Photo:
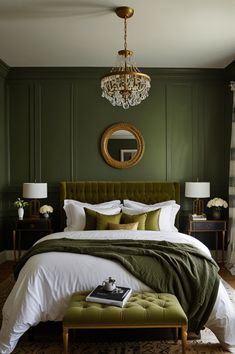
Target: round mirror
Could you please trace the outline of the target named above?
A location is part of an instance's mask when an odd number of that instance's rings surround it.
[[[113,167],[118,168],[128,168],[133,166],[139,162],[143,155],[144,151],[144,141],[142,136],[138,129],[130,124],[124,123],[118,123],[113,125],[106,129],[102,137],[101,142],[101,150],[103,157],[108,164]]]

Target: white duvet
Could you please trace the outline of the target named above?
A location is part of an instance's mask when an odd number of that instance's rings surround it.
[[[30,326],[35,326],[41,321],[58,321],[62,319],[72,293],[83,290],[89,290],[101,283],[105,279],[110,276],[116,279],[117,284],[124,286],[132,287],[133,291],[152,291],[149,287],[135,277],[119,264],[113,261],[92,256],[66,253],[51,252],[32,256],[22,269],[16,283],[7,299],[3,308],[3,321],[0,333],[0,354],[8,354],[13,351],[20,337],[27,331]],[[39,242],[48,239],[66,238],[81,239],[123,239],[166,240],[172,242],[193,244],[210,256],[208,248],[195,238],[176,232],[108,230],[110,231],[79,231],[55,233],[42,238]],[[216,302],[206,326],[212,330],[222,345],[235,354],[235,306],[230,300],[222,283],[220,285]]]

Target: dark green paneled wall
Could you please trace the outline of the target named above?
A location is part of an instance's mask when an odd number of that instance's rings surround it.
[[[7,186],[7,171],[8,167],[7,160],[7,136],[8,132],[7,125],[7,121],[5,115],[5,78],[7,74],[8,70],[7,65],[0,60],[0,252],[4,247],[4,213],[6,209],[6,206],[4,194]]]
[[[3,248],[3,200],[4,178],[4,172],[3,172],[6,167],[5,160],[6,153],[5,151],[6,145],[4,133],[5,131],[5,127],[4,106],[4,78],[0,77],[0,171],[1,169],[0,178],[0,185],[1,189],[0,198],[0,252]]]
[[[9,181],[10,185],[20,185],[24,179],[27,181],[34,175],[34,139],[35,135],[34,131],[33,108],[32,109],[33,102],[30,90],[30,84],[26,83],[18,83],[8,87],[7,93],[8,97],[8,110],[9,142]]]
[[[7,150],[9,162],[9,188],[8,199],[12,201],[21,191],[22,183],[28,181],[44,181],[49,183],[49,200],[57,209],[58,195],[58,183],[62,180],[171,180],[181,181],[182,186],[182,209],[186,210],[191,208],[191,200],[187,200],[183,197],[185,181],[200,179],[210,181],[212,185],[212,195],[218,195],[227,198],[227,191],[231,114],[231,96],[225,70],[200,70],[154,69],[144,70],[151,75],[152,85],[149,98],[139,105],[128,110],[113,106],[101,97],[99,77],[108,70],[104,68],[62,68],[38,68],[32,69],[16,68],[11,70],[7,78],[7,91],[8,107],[7,116],[9,127],[9,151]],[[127,122],[136,126],[141,132],[145,141],[145,153],[140,163],[129,169],[122,170],[114,169],[105,163],[100,153],[100,137],[107,127],[118,122]],[[11,216],[16,211],[9,210]]]

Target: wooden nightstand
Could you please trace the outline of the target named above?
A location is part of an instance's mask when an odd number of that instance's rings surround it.
[[[35,219],[26,218],[22,220],[16,220],[15,222],[15,226],[13,232],[13,242],[14,258],[15,262],[20,258],[21,254],[21,240],[23,234],[25,236],[36,235],[37,240],[44,236],[48,234],[52,233],[51,220],[45,218]],[[16,254],[18,248],[18,259]]]
[[[227,221],[223,220],[193,220],[191,216],[189,216],[189,221],[188,234],[191,235],[195,233],[205,233],[209,232],[212,233],[214,232],[216,236],[216,261],[218,258],[218,239],[220,235],[222,239],[222,265],[224,265],[224,249],[225,233],[227,229]]]

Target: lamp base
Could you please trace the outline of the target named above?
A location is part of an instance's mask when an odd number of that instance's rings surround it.
[[[30,218],[35,219],[39,219],[40,217],[39,211],[40,207],[40,203],[39,200],[35,199],[32,199],[29,203],[29,214]]]
[[[204,211],[204,205],[202,200],[198,198],[194,200],[193,203],[193,214],[198,215],[202,215]]]

